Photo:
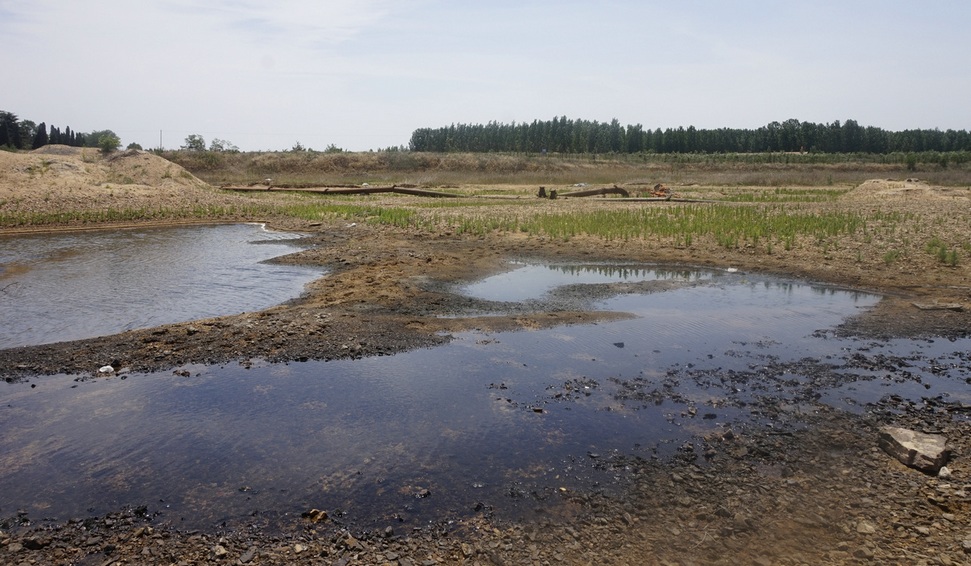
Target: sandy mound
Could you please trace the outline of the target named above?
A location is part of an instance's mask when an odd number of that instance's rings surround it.
[[[29,152],[35,155],[51,155],[75,157],[86,157],[92,159],[97,158],[100,150],[96,148],[85,148],[56,144],[50,144]]]
[[[225,197],[180,166],[151,153],[137,150],[127,150],[103,157],[97,149],[50,145],[28,153],[0,152],[0,212],[42,212],[52,210],[71,210],[101,208],[177,207],[186,203],[205,203],[215,200],[221,201]]]
[[[872,179],[864,182],[844,196],[845,199],[854,200],[917,199],[957,199],[968,200],[971,196],[971,190],[958,188],[933,186],[924,181],[914,178],[904,180],[886,179]]]
[[[128,150],[113,154],[104,160],[112,175],[124,181],[158,188],[163,187],[185,187],[208,188],[208,184],[202,181],[180,166],[153,154],[138,150]]]

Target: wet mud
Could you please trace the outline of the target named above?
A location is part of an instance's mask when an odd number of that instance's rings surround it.
[[[626,375],[604,380],[577,378],[554,381],[542,395],[518,395],[514,385],[496,382],[490,391],[517,410],[536,413],[595,401],[611,411],[636,411],[668,402],[670,425],[699,431],[690,441],[626,451],[589,451],[581,465],[609,476],[604,485],[578,489],[541,482],[511,484],[507,495],[531,511],[524,520],[498,519],[485,501],[404,530],[392,521],[383,526],[355,524],[333,508],[269,518],[255,512],[249,522],[202,530],[183,530],[152,502],[94,517],[55,522],[0,505],[0,559],[9,563],[104,564],[122,563],[385,564],[491,564],[598,563],[719,564],[967,563],[971,558],[971,400],[971,361],[966,351],[935,347],[906,354],[885,351],[894,340],[923,340],[940,346],[964,340],[971,325],[967,312],[915,309],[912,302],[929,293],[828,275],[827,283],[885,294],[881,303],[830,331],[833,337],[853,340],[853,346],[838,359],[783,360],[766,352],[772,344],[739,343],[734,354],[749,367],[669,366],[659,382]],[[506,331],[624,319],[629,313],[591,310],[591,303],[624,292],[649,292],[674,283],[653,282],[565,288],[544,300],[505,305],[461,295],[456,288],[507,268],[509,259],[551,261],[681,261],[647,250],[574,244],[568,251],[548,240],[509,241],[409,234],[364,227],[358,232],[319,229],[306,239],[313,247],[280,260],[326,267],[330,274],[312,284],[304,297],[261,312],[169,325],[94,339],[0,351],[4,378],[11,383],[40,381],[44,375],[67,373],[79,379],[99,379],[97,369],[109,364],[118,372],[177,371],[184,365],[351,359],[392,354],[443,343],[454,333]],[[888,423],[946,435],[953,450],[948,477],[932,477],[904,466],[877,448],[876,428]],[[856,395],[861,388],[879,388],[901,385],[903,394]],[[692,265],[729,267],[714,255],[694,258]],[[701,402],[680,392],[688,384],[710,395]],[[743,409],[759,418],[733,423],[732,412]],[[813,274],[805,267],[789,270],[799,277]],[[766,272],[785,273],[781,266],[767,266]]]

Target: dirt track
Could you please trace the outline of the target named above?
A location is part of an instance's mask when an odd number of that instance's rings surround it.
[[[287,533],[241,532],[183,533],[155,522],[141,510],[31,530],[9,519],[0,533],[0,561],[101,564],[243,562],[258,564],[432,564],[436,563],[529,564],[557,563],[666,564],[971,563],[971,425],[932,404],[895,413],[879,409],[857,418],[820,407],[804,431],[779,436],[763,430],[737,431],[736,437],[711,439],[712,458],[703,468],[687,460],[659,464],[633,461],[613,463],[632,470],[628,497],[622,501],[584,493],[566,499],[569,520],[553,517],[544,524],[495,525],[475,516],[459,525],[437,525],[412,533],[350,533],[331,522],[296,521]],[[10,381],[59,371],[89,376],[107,362],[136,371],[170,369],[186,363],[356,357],[395,352],[444,340],[439,333],[470,328],[527,328],[584,321],[610,314],[583,312],[536,312],[504,317],[444,318],[440,315],[470,312],[468,302],[449,293],[446,282],[471,280],[500,269],[509,258],[650,262],[726,267],[782,274],[884,293],[887,297],[873,312],[848,322],[843,332],[872,337],[967,336],[971,317],[966,310],[919,310],[913,304],[967,304],[971,299],[969,260],[950,268],[919,252],[925,230],[955,241],[967,240],[969,191],[929,187],[920,183],[878,181],[861,186],[838,203],[799,205],[803,208],[856,207],[914,212],[910,261],[887,264],[879,242],[851,241],[838,249],[822,251],[811,246],[770,254],[754,248],[726,249],[712,242],[696,241],[689,247],[650,242],[609,242],[577,236],[568,242],[505,232],[479,236],[419,233],[363,223],[352,226],[341,220],[302,221],[281,217],[267,218],[274,227],[307,232],[314,247],[284,260],[328,266],[332,273],[314,283],[303,298],[263,312],[173,325],[72,343],[0,351],[0,365]],[[946,432],[953,445],[952,480],[935,479],[904,467],[875,449],[875,427],[889,421],[916,428]],[[132,187],[124,197],[177,207],[199,199],[241,199],[195,185],[143,196]],[[66,182],[46,185],[45,191],[67,190],[77,207],[107,202],[103,185]],[[35,193],[6,198],[2,210],[59,206]],[[619,206],[613,203],[572,201],[537,206]]]

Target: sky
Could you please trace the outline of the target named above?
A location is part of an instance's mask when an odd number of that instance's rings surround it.
[[[4,72],[0,109],[27,120],[82,132],[111,129],[127,144],[173,149],[184,145],[189,134],[226,141],[244,151],[287,150],[297,145],[320,151],[331,145],[355,152],[407,145],[414,129],[459,124],[530,122],[558,117],[639,124],[647,128],[755,128],[793,118],[818,123],[849,120],[894,131],[917,128],[971,130],[971,3],[963,0],[815,0],[810,2],[670,0],[273,0],[0,0],[0,67]]]

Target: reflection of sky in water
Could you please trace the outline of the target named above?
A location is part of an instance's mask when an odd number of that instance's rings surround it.
[[[544,265],[525,264],[510,271],[489,277],[479,282],[462,287],[459,293],[483,300],[516,302],[542,298],[549,291],[557,287],[576,284],[602,284],[620,282],[634,282],[664,280],[693,281],[710,277],[710,273],[696,270],[601,264],[587,265]]]
[[[533,493],[555,502],[558,489],[608,489],[622,469],[597,470],[595,465],[614,454],[667,458],[690,436],[747,421],[765,422],[756,405],[725,405],[725,399],[752,401],[768,391],[785,398],[793,387],[775,376],[727,385],[716,380],[721,371],[749,372],[777,362],[811,358],[840,366],[857,350],[939,358],[939,365],[968,366],[954,352],[968,351],[971,341],[898,341],[885,345],[813,334],[876,302],[877,297],[742,275],[713,274],[706,284],[643,295],[622,295],[602,302],[599,307],[634,312],[638,317],[622,321],[493,334],[465,333],[448,345],[391,356],[346,361],[193,368],[188,379],[167,372],[77,383],[66,377],[38,378],[31,384],[0,384],[0,490],[3,510],[23,507],[39,517],[108,512],[121,506],[147,504],[184,528],[201,528],[227,520],[252,521],[313,508],[347,511],[346,520],[373,529],[397,524],[396,513],[410,527],[442,514],[465,515],[478,503],[493,507],[500,516],[514,516],[538,505]],[[880,375],[846,368],[844,381],[820,391],[825,401],[842,408],[900,390],[906,395],[941,395],[966,390],[961,368],[939,376],[919,364],[910,369],[922,382],[895,384]],[[664,391],[660,398],[620,398],[619,393]],[[717,378],[705,385],[691,376],[700,370]],[[429,489],[431,498],[415,498],[420,489]],[[690,406],[698,407],[695,418],[684,412]]]
[[[814,330],[833,327],[846,318],[874,305],[880,300],[877,295],[840,291],[835,289],[744,275],[718,275],[713,280],[713,284],[672,290],[646,298],[639,295],[623,295],[599,303],[598,307],[608,310],[635,313],[643,318],[630,324],[641,329],[637,334],[646,334],[654,340],[664,337],[674,343],[664,345],[668,347],[696,347],[703,344],[724,346],[739,342],[765,341],[785,344],[782,351],[793,351],[812,342],[806,339]]]
[[[3,324],[0,330],[0,348],[56,342],[117,333],[126,330],[267,308],[300,295],[305,284],[320,276],[320,269],[263,263],[269,259],[295,251],[292,234],[265,231],[260,225],[229,225],[120,230],[22,236],[0,238],[0,264],[10,267],[0,275],[0,305],[3,311]]]

